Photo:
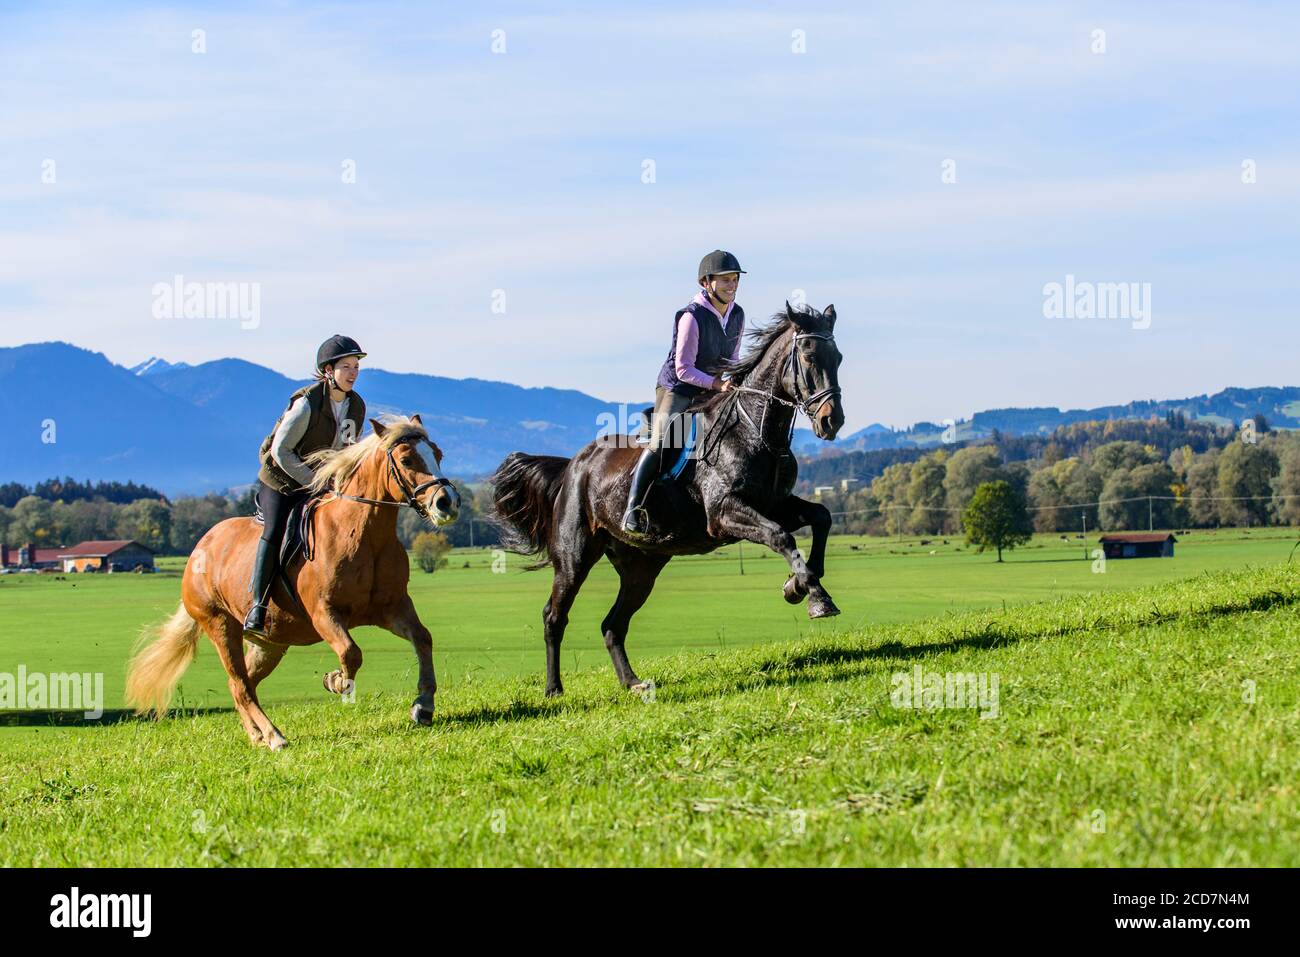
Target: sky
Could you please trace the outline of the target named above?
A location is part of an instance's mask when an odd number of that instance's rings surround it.
[[[196,363],[234,355],[303,378],[321,340],[339,331],[360,340],[374,368],[579,389],[611,401],[645,401],[669,346],[673,313],[694,295],[696,263],[714,247],[734,251],[747,271],[737,296],[754,326],[792,299],[836,307],[847,429],[967,417],[978,410],[1012,406],[1085,407],[1213,392],[1227,386],[1299,385],[1300,8],[1279,4],[676,4],[0,4],[0,347],[61,338],[130,366],[151,356]],[[1073,283],[1136,283],[1149,316],[1047,316],[1045,286]],[[185,283],[238,283],[258,296],[255,320],[215,308],[188,317],[160,292],[180,276]]]

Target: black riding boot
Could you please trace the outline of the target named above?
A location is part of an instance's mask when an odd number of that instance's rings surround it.
[[[276,550],[274,544],[259,538],[251,586],[253,601],[243,625],[244,632],[260,637],[267,637],[265,622],[270,589],[276,570]]]
[[[647,448],[642,453],[636,465],[622,524],[623,530],[631,534],[644,535],[648,529],[648,520],[642,505],[646,495],[660,468],[660,451]]]

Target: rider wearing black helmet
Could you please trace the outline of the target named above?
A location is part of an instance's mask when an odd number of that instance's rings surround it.
[[[737,360],[744,329],[744,311],[735,301],[740,274],[745,273],[734,254],[715,249],[701,260],[697,277],[701,290],[693,300],[675,314],[671,348],[658,376],[650,441],[636,465],[622,524],[623,530],[637,536],[647,531],[647,521],[641,503],[662,466],[662,451],[667,444],[669,419],[687,408],[695,397],[709,390],[725,391],[731,387],[719,374],[727,362]]]
[[[337,334],[324,342],[317,351],[315,382],[296,391],[272,431],[261,444],[258,498],[265,522],[257,550],[250,588],[255,600],[244,621],[244,633],[266,638],[265,620],[271,585],[277,570],[280,544],[291,509],[306,497],[305,487],[313,480],[313,470],[304,460],[310,453],[324,449],[338,449],[359,439],[365,420],[365,403],[353,387],[360,370],[360,361],[366,354],[354,339]]]

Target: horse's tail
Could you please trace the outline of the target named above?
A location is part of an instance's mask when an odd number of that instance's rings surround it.
[[[530,568],[538,568],[544,565],[554,523],[554,505],[570,460],[564,457],[531,455],[517,452],[507,457],[491,478],[494,487],[491,519],[500,532],[502,545],[508,550],[521,554],[539,554],[540,560]]]
[[[175,687],[181,676],[194,659],[200,634],[200,626],[189,614],[182,602],[167,623],[146,630],[130,663],[126,681],[126,699],[139,715],[152,709],[160,719],[166,712]],[[156,639],[145,645],[151,637]]]

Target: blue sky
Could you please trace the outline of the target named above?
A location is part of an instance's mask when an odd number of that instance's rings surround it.
[[[693,294],[697,260],[715,246],[735,251],[748,271],[738,297],[753,320],[770,314],[798,288],[818,307],[835,302],[849,430],[877,421],[898,426],[1005,406],[1089,406],[1247,386],[1300,384],[1296,369],[1300,170],[1300,10],[1283,5],[1113,4],[721,4],[32,5],[0,6],[0,345],[65,338],[128,365],[152,355],[193,363],[233,355],[303,376],[319,341],[335,331],[354,335],[383,369],[571,387],[613,400],[646,399],[667,348],[672,313]],[[1043,286],[1070,274],[1083,281],[1151,283],[1152,324],[1043,317]],[[256,329],[225,318],[154,318],[151,289],[179,273],[188,281],[259,283],[262,315]],[[206,53],[192,53],[193,30],[205,30]],[[956,183],[941,182],[944,160],[955,160]],[[1255,161],[1257,182],[1241,182],[1245,159]],[[356,183],[343,183],[343,161],[356,161]],[[505,291],[505,314],[491,311],[496,289]],[[493,30],[504,31],[505,53],[492,52]],[[644,160],[655,161],[655,182],[642,182]],[[56,182],[40,181],[51,158]]]

